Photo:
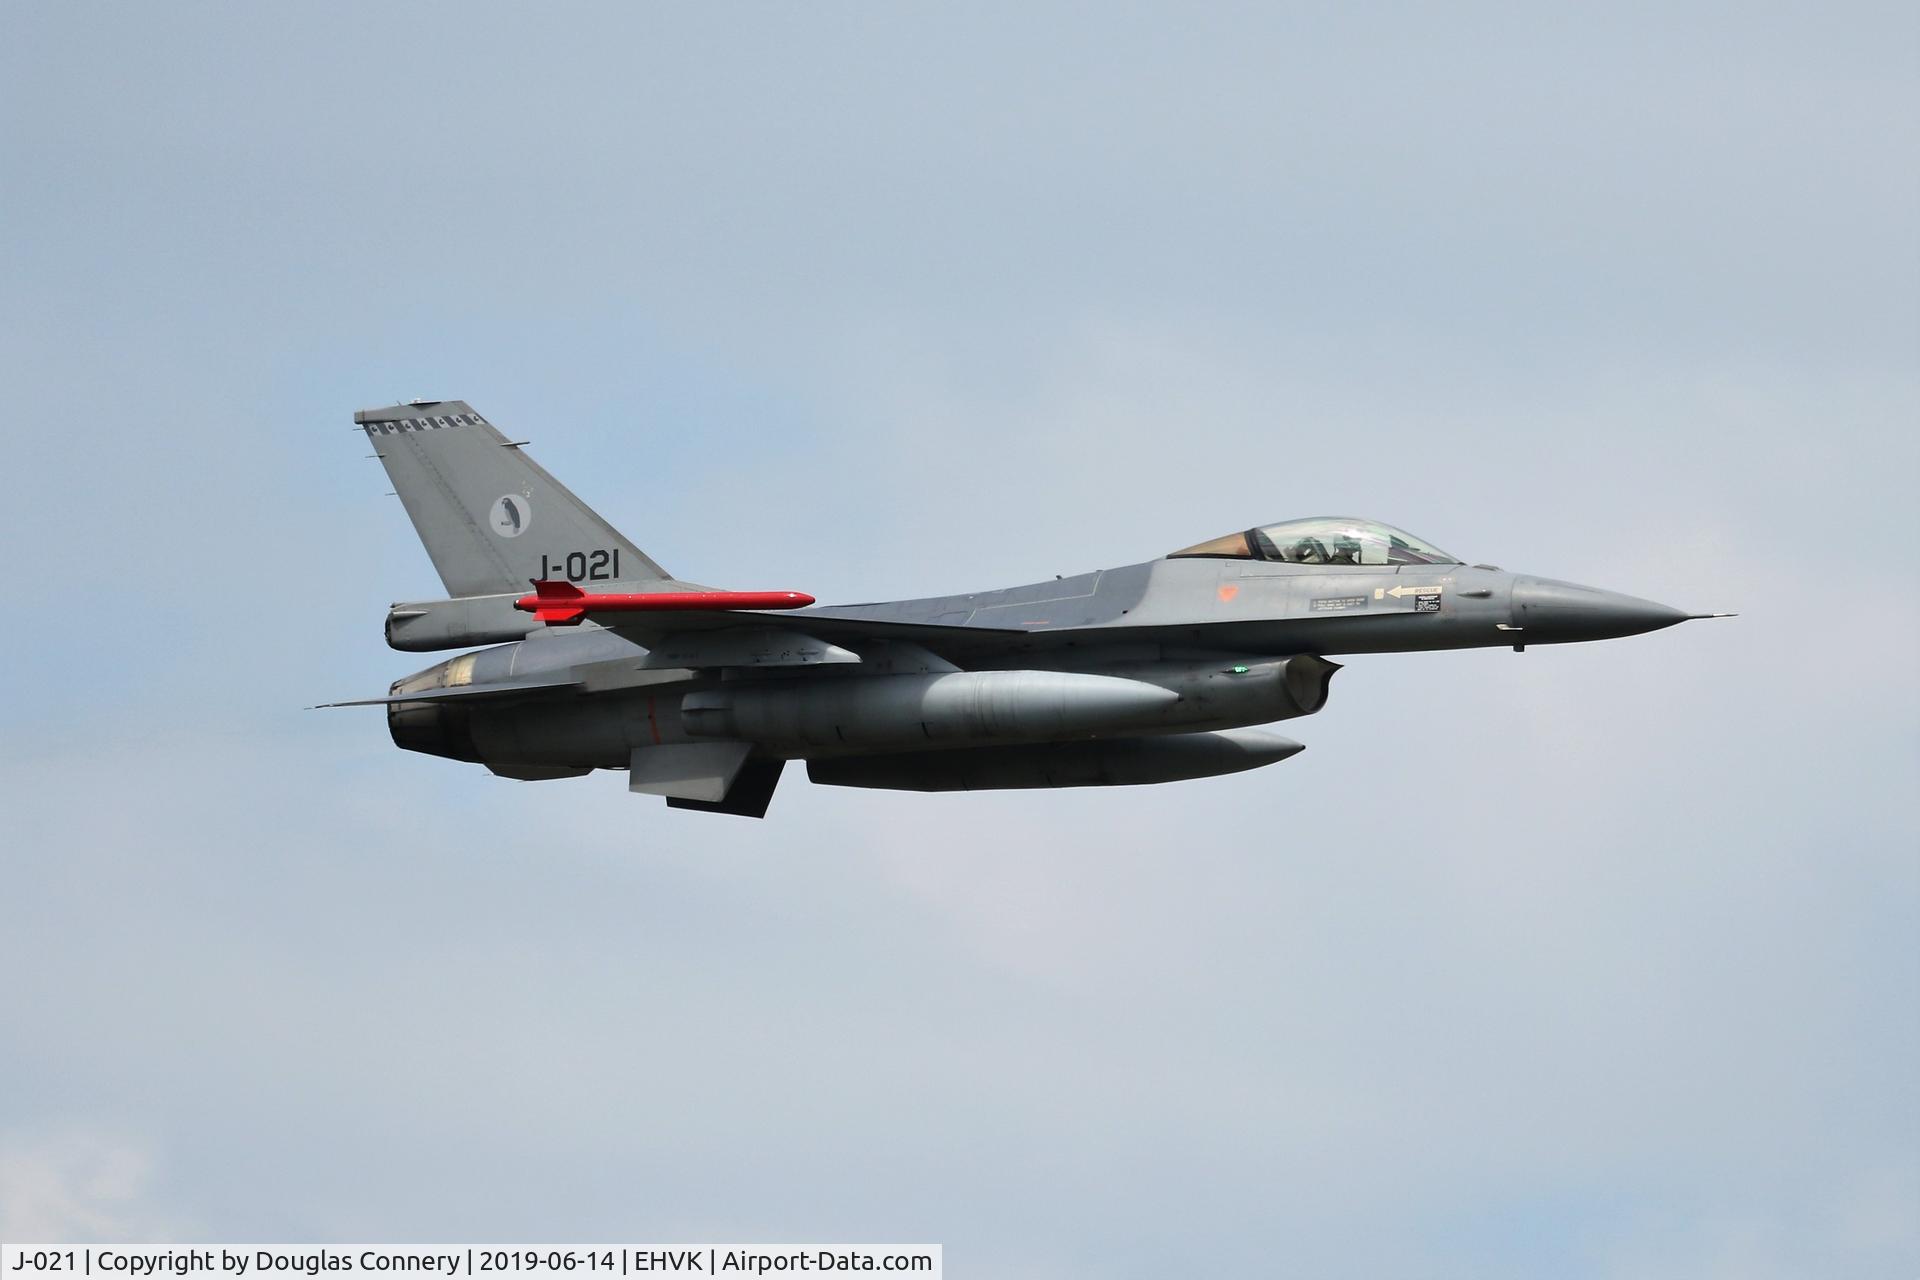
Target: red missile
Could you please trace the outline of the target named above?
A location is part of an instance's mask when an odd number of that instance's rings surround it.
[[[536,620],[552,625],[575,625],[589,612],[647,612],[756,609],[771,610],[800,608],[816,603],[814,596],[792,591],[754,592],[726,591],[698,591],[635,593],[590,593],[565,580],[533,580],[534,592],[514,600],[515,609],[535,614]]]

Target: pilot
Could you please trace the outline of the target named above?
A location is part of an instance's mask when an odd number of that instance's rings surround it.
[[[1316,540],[1309,537],[1303,537],[1296,542],[1283,557],[1287,561],[1298,564],[1317,564],[1325,562],[1325,551]]]

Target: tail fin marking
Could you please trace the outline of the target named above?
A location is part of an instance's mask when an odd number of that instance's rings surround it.
[[[462,597],[504,593],[538,578],[659,583],[668,591],[676,587],[669,574],[560,483],[464,401],[407,403],[355,413],[355,420],[369,437],[450,596]]]

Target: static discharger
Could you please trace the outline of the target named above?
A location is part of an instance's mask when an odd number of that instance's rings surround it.
[[[590,593],[565,580],[533,580],[534,592],[514,600],[514,609],[534,614],[536,620],[551,625],[575,625],[590,612],[658,612],[714,610],[777,610],[801,608],[816,603],[815,597],[801,592],[692,591],[644,593]]]

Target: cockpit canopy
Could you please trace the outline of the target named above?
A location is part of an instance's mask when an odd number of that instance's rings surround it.
[[[1168,558],[1195,557],[1250,559],[1308,565],[1405,565],[1462,563],[1455,557],[1402,530],[1378,522],[1341,517],[1312,517],[1246,530],[1174,552]]]

